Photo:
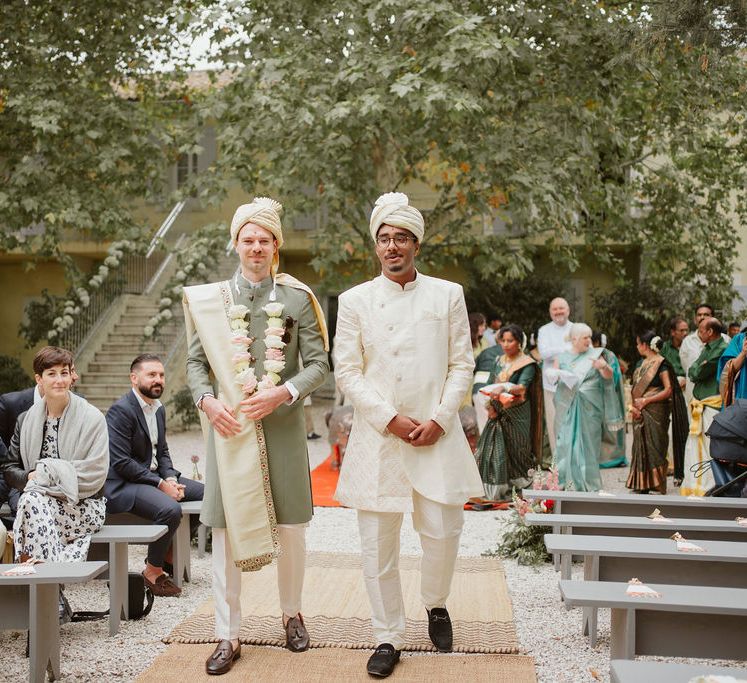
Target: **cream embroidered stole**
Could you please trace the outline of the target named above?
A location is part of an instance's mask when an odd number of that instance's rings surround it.
[[[256,570],[271,562],[278,549],[278,531],[270,484],[266,445],[261,421],[253,421],[238,410],[240,402],[244,397],[240,387],[234,380],[235,375],[232,362],[233,350],[230,343],[231,333],[226,310],[234,303],[229,282],[184,287],[184,308],[188,341],[197,333],[220,388],[219,398],[234,409],[242,428],[239,434],[226,439],[215,432],[215,454],[228,535],[235,565],[245,571]],[[203,435],[207,441],[210,426],[204,413],[200,412]]]

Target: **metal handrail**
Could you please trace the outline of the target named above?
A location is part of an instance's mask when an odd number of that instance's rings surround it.
[[[75,316],[73,324],[69,327],[56,339],[55,343],[72,351],[75,356],[80,355],[81,351],[108,318],[117,299],[124,294],[147,294],[153,289],[173,256],[170,250],[165,249],[165,238],[185,205],[183,199],[174,206],[151,240],[145,254],[129,254],[122,259],[120,267],[111,273],[101,286],[90,294],[88,306]],[[175,247],[181,243],[183,234],[177,241]]]

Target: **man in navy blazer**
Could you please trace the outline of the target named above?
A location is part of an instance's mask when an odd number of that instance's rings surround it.
[[[182,476],[173,466],[166,440],[165,411],[159,400],[165,386],[165,374],[162,362],[154,354],[142,354],[133,360],[130,371],[132,389],[111,406],[106,415],[109,434],[110,466],[104,492],[109,513],[129,512],[167,526],[169,532],[149,545],[143,577],[155,595],[166,596],[180,595],[181,591],[164,570],[164,563],[169,561],[171,541],[181,521],[181,501],[203,500],[204,485]]]
[[[31,387],[24,390],[6,393],[0,396],[0,440],[3,444],[0,448],[3,452],[10,447],[10,442],[14,432],[18,416],[30,408],[34,402],[36,387]],[[21,491],[8,485],[0,475],[0,504],[8,502],[12,515],[15,516]]]

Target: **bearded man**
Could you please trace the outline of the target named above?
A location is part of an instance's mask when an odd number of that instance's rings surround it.
[[[206,486],[200,521],[213,528],[213,589],[216,605],[216,636],[221,640],[206,664],[207,674],[224,674],[241,655],[239,642],[241,571],[258,570],[278,556],[278,587],[287,647],[296,652],[309,648],[309,637],[300,611],[305,561],[305,529],[312,515],[312,506],[303,399],[323,383],[329,371],[327,327],[318,301],[307,286],[289,275],[277,273],[283,238],[280,217],[282,206],[270,198],[257,198],[237,209],[229,232],[241,264],[230,281],[187,287],[184,291],[185,315],[189,337],[187,380],[201,414],[207,441]],[[217,389],[211,381],[210,372],[215,376]]]
[[[356,411],[335,497],[343,504],[357,509],[365,584],[371,604],[372,622],[377,647],[366,668],[371,676],[386,677],[392,673],[405,642],[405,614],[398,567],[400,530],[404,512],[411,512],[423,547],[421,594],[428,617],[430,639],[439,651],[452,650],[452,626],[445,603],[449,595],[463,523],[463,505],[469,498],[484,496],[481,479],[458,416],[460,404],[471,383],[474,364],[466,308],[461,285],[420,274],[414,264],[424,233],[424,218],[403,193],[387,193],[377,200],[370,219],[370,232],[382,270],[381,275],[343,293],[339,298],[335,351],[337,384]]]
[[[172,571],[171,544],[182,518],[181,501],[202,501],[204,488],[202,483],[184,477],[173,466],[166,438],[166,421],[165,410],[160,400],[166,383],[164,367],[159,357],[152,354],[141,354],[132,361],[130,371],[132,389],[110,407],[106,415],[109,438],[110,466],[104,490],[108,514],[130,512],[168,527],[167,533],[149,545],[143,577],[146,584],[155,595],[165,597],[177,596],[182,592],[169,575]]]

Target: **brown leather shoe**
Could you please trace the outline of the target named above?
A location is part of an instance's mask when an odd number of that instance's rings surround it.
[[[286,648],[293,652],[302,652],[308,649],[310,644],[310,638],[300,613],[298,615],[289,619],[285,625],[286,637]]]
[[[181,595],[182,590],[177,586],[167,574],[162,574],[156,578],[155,582],[151,582],[143,573],[143,578],[146,586],[150,589],[155,596],[166,597],[173,597]]]
[[[234,651],[230,640],[221,640],[216,647],[214,651],[206,661],[206,673],[210,675],[221,675],[230,671],[235,661],[239,659],[241,655],[241,647],[240,642]]]

